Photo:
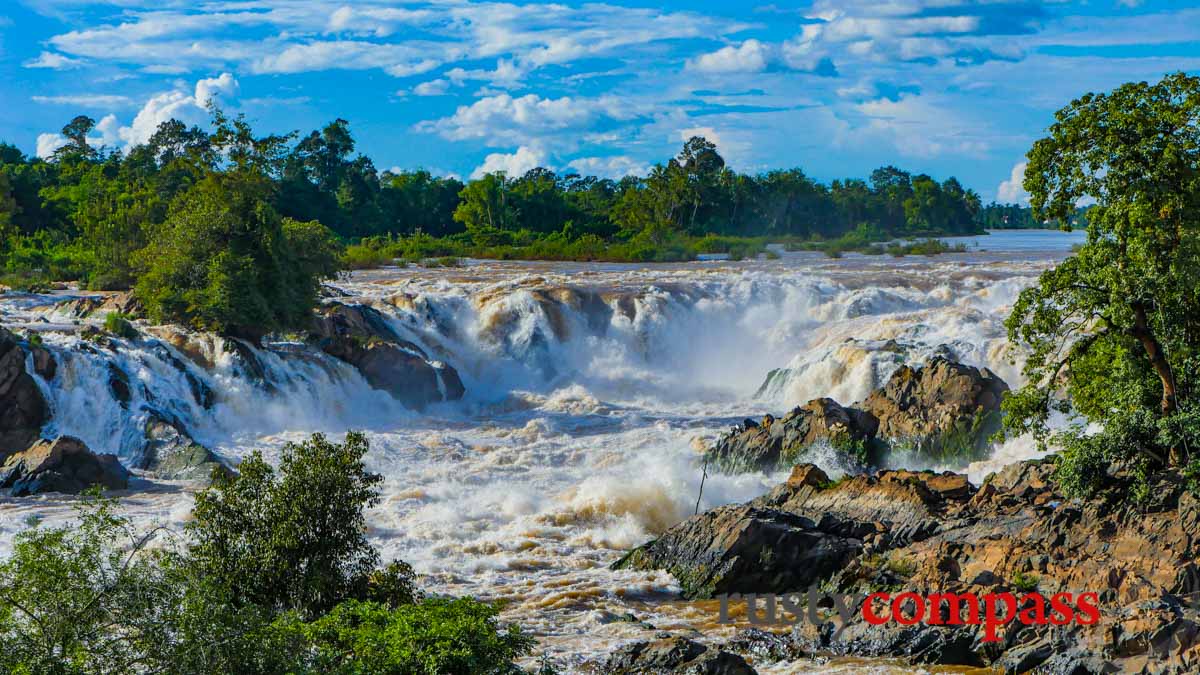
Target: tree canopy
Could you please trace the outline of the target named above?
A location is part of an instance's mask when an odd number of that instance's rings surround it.
[[[1021,294],[1007,323],[1010,338],[1030,352],[1024,371],[1030,383],[1005,402],[1010,432],[1032,431],[1043,441],[1050,439],[1048,420],[1053,411],[1077,415],[1104,428],[1103,434],[1083,441],[1079,429],[1057,437],[1076,466],[1119,461],[1183,464],[1197,441],[1197,408],[1192,396],[1200,375],[1200,183],[1200,79],[1176,73],[1156,83],[1129,83],[1107,94],[1086,94],[1058,112],[1047,137],[1033,144],[1024,183],[1038,216],[1069,222],[1082,200],[1095,201],[1088,213],[1087,241],[1078,251]]]

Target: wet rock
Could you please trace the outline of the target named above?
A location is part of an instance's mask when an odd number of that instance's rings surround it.
[[[988,446],[988,439],[1000,424],[1000,405],[1003,394],[1009,390],[1008,385],[988,369],[981,370],[937,356],[920,368],[901,366],[882,388],[876,390],[856,406],[878,421],[877,435],[895,445],[905,445],[926,454],[965,456],[974,455]]]
[[[34,344],[30,346],[30,352],[33,356],[34,372],[45,380],[49,381],[53,380],[57,372],[57,362],[52,353],[47,349],[39,344]]]
[[[119,402],[122,408],[128,409],[132,397],[128,375],[118,366],[112,363],[108,363],[108,383],[109,389],[114,398]]]
[[[88,318],[99,313],[117,312],[135,317],[141,317],[144,313],[144,308],[131,292],[126,291],[113,293],[89,295],[68,299],[54,305],[57,312],[77,318]]]
[[[888,450],[902,448],[938,458],[950,456],[965,458],[976,457],[989,446],[989,439],[1000,423],[1000,400],[1009,387],[991,371],[963,365],[938,356],[919,369],[905,366],[895,371],[884,386],[872,392],[864,401],[848,407],[828,398],[814,399],[769,424],[742,423],[719,440],[708,457],[725,471],[771,470],[803,460],[808,450],[816,444],[828,444],[840,453],[848,466],[862,468],[880,465]]]
[[[193,440],[181,421],[163,411],[150,411],[143,428],[145,443],[140,459],[134,468],[145,470],[155,477],[168,480],[208,480],[215,470],[227,474],[233,473],[211,450]]]
[[[49,418],[49,407],[35,380],[26,370],[26,352],[18,338],[6,329],[0,328],[0,458],[25,449],[39,436],[42,428]]]
[[[79,439],[67,435],[53,440],[42,440],[26,450],[8,457],[0,471],[0,487],[11,489],[12,496],[23,496],[48,492],[77,494],[90,487],[98,485],[108,489],[123,489],[127,487],[129,474],[113,454],[96,455]]]
[[[640,641],[622,647],[610,656],[602,666],[601,672],[611,675],[753,675],[757,672],[747,664],[743,658],[735,654],[702,644],[684,637],[674,637],[653,641]]]
[[[378,310],[360,305],[347,305],[335,302],[324,305],[316,314],[310,336],[324,352],[355,367],[373,388],[386,391],[409,408],[422,409],[430,404],[447,400],[460,400],[465,393],[465,388],[457,372],[448,364],[429,360],[428,355],[416,344],[399,338]]]
[[[874,528],[846,528],[844,523],[824,518],[815,519],[786,512],[745,505],[732,505],[714,509],[693,517],[671,528],[658,539],[635,549],[614,565],[614,569],[667,570],[678,580],[685,598],[707,598],[726,593],[782,592],[802,590],[818,579],[832,575],[862,549],[861,536]]]
[[[745,470],[750,469],[771,470],[784,463],[789,464],[802,457],[805,451],[816,443],[827,442],[865,460],[872,452],[876,423],[872,417],[852,408],[846,408],[829,398],[813,399],[779,419],[771,418],[771,424],[759,424],[748,418],[742,425],[719,440],[708,456],[726,470]]]

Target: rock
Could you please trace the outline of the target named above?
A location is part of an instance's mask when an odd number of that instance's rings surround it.
[[[143,427],[145,442],[141,458],[134,468],[145,470],[155,477],[168,480],[208,480],[215,469],[228,475],[233,473],[211,450],[192,439],[181,421],[164,412],[151,410]]]
[[[144,314],[144,309],[140,302],[128,291],[113,293],[89,295],[72,298],[55,304],[55,311],[78,318],[87,318],[98,313],[116,312],[139,318]]]
[[[829,398],[813,400],[778,419],[772,418],[770,424],[761,424],[747,418],[741,427],[721,438],[710,453],[710,458],[723,468],[736,470],[754,469],[771,470],[783,463],[791,464],[816,442],[827,442],[836,447],[844,448],[865,458],[871,453],[876,424],[873,418],[854,409],[843,407]]]
[[[42,428],[49,418],[49,407],[36,381],[26,370],[26,352],[19,340],[10,330],[0,328],[0,459],[25,449],[39,436]]]
[[[672,637],[651,642],[639,641],[620,648],[607,659],[600,670],[608,675],[753,675],[757,672],[747,664],[743,658],[735,654],[702,644],[684,637]]]
[[[97,485],[110,489],[123,489],[127,487],[129,474],[113,454],[96,455],[79,439],[67,435],[53,440],[42,440],[26,450],[8,457],[0,471],[0,487],[10,488],[13,497],[50,492],[77,494],[90,487]]]
[[[905,445],[926,454],[961,456],[973,456],[988,446],[988,439],[1000,424],[1000,402],[1009,385],[989,370],[971,367],[937,356],[920,368],[901,366],[882,388],[876,390],[856,406],[879,421],[877,435],[895,445]]]
[[[109,389],[114,398],[118,401],[122,408],[128,409],[132,396],[128,375],[118,366],[110,362],[108,365],[108,383]]]
[[[872,392],[865,400],[848,408],[829,398],[814,399],[777,420],[768,415],[761,425],[749,419],[716,442],[708,458],[724,471],[771,470],[800,461],[813,444],[827,443],[840,452],[850,468],[878,466],[890,448],[904,448],[940,459],[947,457],[974,458],[987,448],[1000,420],[1000,400],[1009,387],[988,369],[981,370],[937,356],[920,369],[902,365],[882,387]]]
[[[416,344],[399,338],[378,311],[370,307],[332,302],[322,307],[315,316],[310,336],[324,352],[355,367],[373,388],[387,391],[407,407],[420,410],[432,403],[461,399],[465,393],[465,388],[457,372],[448,364],[430,360],[425,352]]]
[[[811,464],[799,464],[794,467],[791,474],[788,479],[786,485],[789,489],[796,490],[806,486],[819,488],[830,482],[828,477],[818,466]]]
[[[47,382],[53,380],[57,372],[57,362],[52,353],[44,347],[39,345],[31,345],[30,352],[33,356],[34,372],[41,377]]]
[[[842,523],[824,519],[814,519],[778,510],[770,510],[747,505],[732,505],[714,509],[693,517],[671,528],[658,539],[635,549],[613,565],[614,569],[661,569],[669,572],[681,583],[683,598],[694,599],[732,593],[781,592],[804,590],[816,580],[832,575],[862,549],[862,537],[869,529],[841,528]]]

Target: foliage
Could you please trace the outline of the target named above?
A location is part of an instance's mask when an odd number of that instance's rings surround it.
[[[363,509],[379,503],[377,487],[383,478],[366,470],[362,460],[369,446],[363,434],[351,432],[343,444],[331,443],[320,433],[303,443],[289,443],[283,448],[278,475],[257,453],[241,462],[237,478],[217,480],[212,489],[198,495],[188,532],[192,540],[191,563],[207,577],[221,581],[232,591],[234,603],[259,605],[278,611],[295,611],[305,618],[316,616],[363,591],[380,559],[366,539]]]
[[[271,182],[254,173],[231,172],[206,176],[179,199],[164,222],[151,228],[150,244],[135,254],[134,261],[140,273],[134,290],[154,321],[179,321],[203,329],[257,339],[262,333],[305,326],[318,299],[321,279],[332,277],[337,271],[337,247],[330,232],[317,222],[304,223],[282,218],[270,203]]]
[[[1037,590],[1040,582],[1038,575],[1026,573],[1021,571],[1013,573],[1012,582],[1013,587],[1018,591],[1024,593],[1030,593]]]
[[[131,322],[132,316],[118,312],[111,312],[105,316],[104,325],[104,330],[114,335],[127,339],[137,339],[140,335]]]
[[[496,622],[497,610],[492,606],[465,598],[453,599],[436,598],[394,608],[370,602],[346,602],[303,629],[314,650],[314,670],[327,673],[465,675],[518,672],[510,665],[513,659],[529,652],[535,642],[513,626],[501,631]]]
[[[240,476],[224,479],[199,495],[193,520],[180,538],[162,529],[139,533],[116,509],[116,503],[91,492],[80,502],[78,523],[52,528],[33,525],[13,538],[13,553],[0,563],[0,665],[5,672],[83,675],[151,673],[194,675],[223,672],[269,675],[312,673],[518,673],[511,660],[529,652],[534,641],[514,626],[501,626],[495,607],[468,599],[420,599],[413,585],[413,570],[400,561],[378,569],[378,554],[365,542],[363,509],[376,502],[378,477],[364,470],[365,438],[352,432],[342,444],[330,443],[319,435],[285,448],[277,475],[257,455],[242,463]]]
[[[1200,336],[1200,278],[1194,273],[1200,263],[1200,155],[1200,79],[1175,73],[1154,84],[1129,83],[1108,94],[1087,94],[1058,112],[1048,137],[1037,142],[1030,152],[1025,184],[1038,216],[1067,222],[1081,199],[1092,198],[1097,204],[1088,212],[1088,242],[1056,268],[1043,273],[1037,285],[1022,292],[1006,324],[1010,339],[1029,350],[1024,372],[1029,384],[1004,401],[1008,434],[1032,432],[1040,443],[1065,443],[1067,475],[1076,475],[1083,486],[1098,464],[1139,456],[1154,463],[1187,463],[1189,426],[1198,413],[1189,396],[1198,382]],[[1052,437],[1047,423],[1052,413],[1076,414],[1105,428],[1104,433],[1086,438]]]
[[[135,534],[125,520],[116,515],[114,503],[93,494],[80,504],[77,524],[49,528],[36,525],[14,536],[12,555],[0,564],[0,664],[6,672],[45,673],[134,673],[152,653],[154,644],[166,640],[171,627],[161,608],[175,595],[171,585],[146,548],[154,533]]]

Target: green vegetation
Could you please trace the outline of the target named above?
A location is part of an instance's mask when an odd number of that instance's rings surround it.
[[[513,660],[531,651],[533,640],[515,627],[499,625],[496,608],[470,599],[423,598],[414,587],[412,570],[399,561],[380,568],[379,554],[366,542],[363,509],[378,503],[381,477],[364,469],[365,437],[352,432],[341,445],[319,436],[284,448],[278,474],[256,454],[242,463],[237,477],[214,474],[215,485],[198,496],[194,516],[183,534],[158,529],[140,533],[116,511],[116,503],[93,493],[81,502],[77,524],[50,528],[36,525],[14,536],[12,556],[0,562],[0,669],[17,673],[119,674],[131,673],[340,673],[453,674],[514,672]]]
[[[1023,292],[1006,323],[1010,339],[1030,352],[1024,371],[1029,384],[1005,399],[1005,429],[1010,434],[1032,432],[1040,443],[1059,446],[1058,477],[1071,495],[1085,495],[1104,485],[1110,466],[1127,467],[1138,477],[1160,467],[1186,468],[1193,462],[1192,449],[1200,448],[1200,404],[1193,395],[1200,380],[1200,295],[1197,288],[1200,265],[1200,85],[1200,78],[1175,73],[1154,84],[1130,83],[1107,94],[1087,94],[1057,113],[1048,135],[1031,149],[1025,183],[1039,217],[1067,219],[1081,199],[1092,198],[1087,242],[1056,268],[1043,274],[1037,285]],[[1065,432],[1051,433],[1048,421],[1056,411],[1073,416],[1077,423]],[[1098,424],[1103,431],[1089,435],[1083,430],[1086,423]]]
[[[62,130],[69,142],[47,160],[28,158],[10,144],[0,146],[0,281],[17,289],[44,290],[50,281],[78,281],[92,289],[133,289],[154,318],[246,337],[297,327],[307,316],[317,283],[340,267],[354,269],[448,257],[649,262],[691,260],[704,253],[726,253],[734,260],[764,255],[767,242],[808,242],[833,254],[895,239],[981,232],[979,197],[952,178],[942,181],[884,166],[866,180],[848,179],[821,185],[796,168],[746,176],[729,169],[715,147],[703,138],[691,138],[676,157],[654,167],[647,175],[614,180],[534,169],[518,177],[492,173],[468,182],[432,176],[428,171],[380,172],[357,148],[347,121],[339,119],[312,133],[257,136],[243,118],[230,118],[214,108],[211,128],[189,127],[174,119],[163,123],[147,143],[123,151],[89,146],[88,137],[96,122],[85,116],[74,117]]]
[[[1030,574],[1019,571],[1012,576],[1012,585],[1016,590],[1024,593],[1028,593],[1036,591],[1039,585],[1040,579],[1036,574]]]
[[[132,316],[117,312],[111,312],[105,316],[104,326],[104,330],[114,335],[127,339],[137,339],[140,335],[131,322]]]

